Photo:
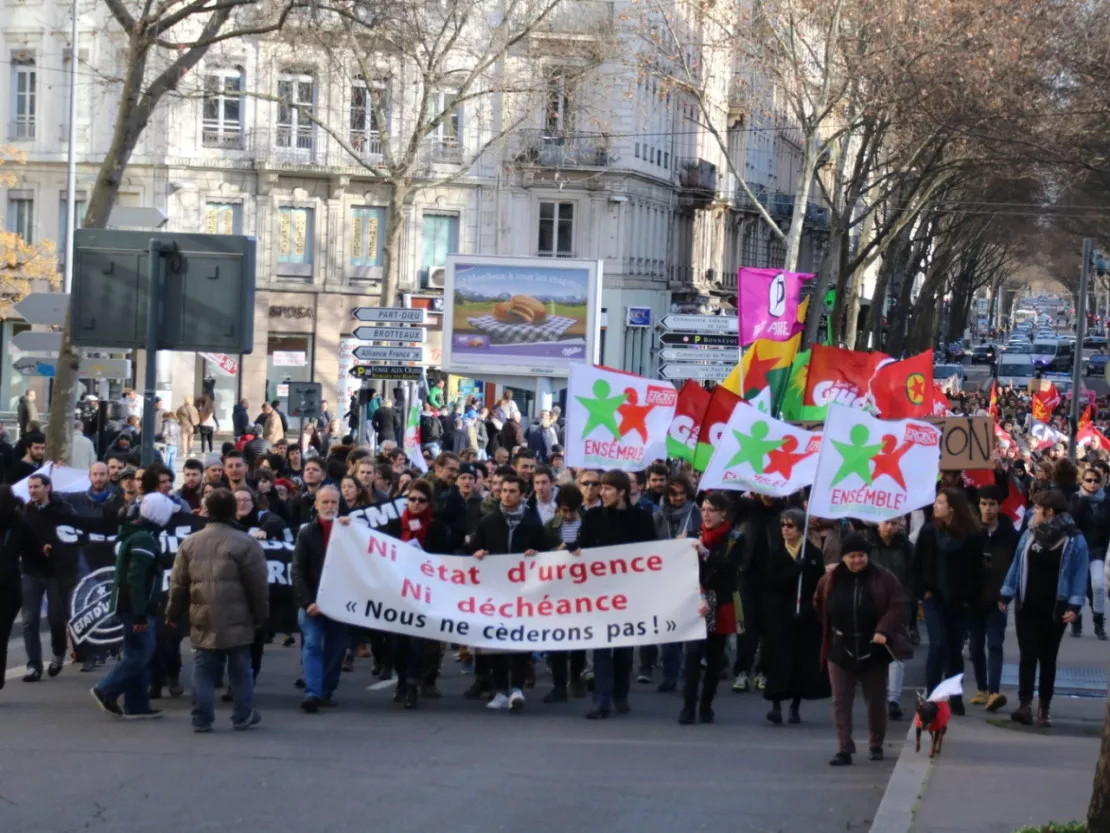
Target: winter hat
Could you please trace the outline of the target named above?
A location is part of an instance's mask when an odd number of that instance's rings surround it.
[[[223,462],[220,454],[212,452],[205,457],[204,465],[206,469],[212,466],[222,466]]]
[[[840,550],[842,554],[856,553],[861,552],[869,555],[871,550],[871,546],[865,537],[857,533],[849,533],[842,538]]]
[[[140,513],[142,518],[160,527],[164,527],[170,520],[177,509],[177,505],[166,495],[159,493],[152,493],[143,497],[140,507]]]
[[[468,475],[476,477],[476,469],[471,463],[461,463],[459,467],[458,476]]]

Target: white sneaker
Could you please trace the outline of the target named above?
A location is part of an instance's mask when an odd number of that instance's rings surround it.
[[[494,710],[506,710],[510,708],[510,698],[503,693],[498,692],[494,698],[487,703],[486,708]]]
[[[526,699],[521,690],[519,689],[513,689],[509,698],[509,708],[514,711],[518,711],[522,709],[525,703]]]

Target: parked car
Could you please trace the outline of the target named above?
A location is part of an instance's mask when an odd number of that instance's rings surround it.
[[[1106,367],[1108,358],[1108,354],[1095,352],[1087,360],[1085,370],[1085,375],[1089,377],[1094,375],[1101,376],[1105,376]]]

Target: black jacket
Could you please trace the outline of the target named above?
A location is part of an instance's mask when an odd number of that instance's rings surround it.
[[[392,408],[386,408],[382,407],[375,411],[371,420],[372,426],[377,435],[379,442],[395,439],[397,427],[396,415]]]
[[[1069,513],[1084,536],[1092,559],[1101,559],[1105,553],[1110,539],[1110,495],[1099,501],[1093,501],[1080,490],[1069,499]]]
[[[983,592],[985,559],[984,554],[984,538],[979,532],[960,539],[951,539],[949,549],[943,548],[938,539],[938,532],[931,522],[922,528],[917,540],[914,557],[910,571],[910,583],[919,597],[924,598],[926,593],[931,593],[945,603],[966,606],[977,604]]]
[[[297,535],[293,555],[291,574],[295,606],[306,609],[315,602],[325,559],[326,545],[323,528],[317,520],[302,526]]]
[[[234,436],[237,437],[247,434],[251,424],[249,419],[249,415],[245,407],[240,404],[236,404],[233,409],[233,426]]]
[[[485,549],[489,554],[518,554],[530,550],[545,550],[547,541],[545,531],[535,513],[524,510],[520,523],[511,531],[501,510],[488,515],[480,522],[468,548],[472,552]]]
[[[884,542],[876,529],[872,529],[867,532],[871,546],[870,561],[884,568],[894,574],[902,585],[907,595],[912,598],[911,588],[908,581],[910,569],[914,554],[914,547],[905,532],[898,531],[889,544]]]
[[[643,542],[656,540],[655,527],[651,513],[637,507],[632,507],[621,510],[609,509],[601,505],[585,512],[575,549],[616,545]]]
[[[1008,516],[1000,515],[998,519],[998,527],[994,532],[989,534],[984,531],[985,548],[984,581],[981,599],[983,609],[992,610],[999,602],[1001,588],[1015,556],[1019,534]]]
[[[56,539],[55,530],[58,525],[74,518],[75,514],[72,507],[56,494],[52,492],[47,503],[41,507],[33,503],[28,503],[24,508],[24,516],[31,527],[37,540],[48,545]],[[52,577],[54,573],[54,566],[52,561],[44,555],[41,546],[32,558],[23,557],[23,570],[25,574],[40,577]]]
[[[9,592],[18,593],[20,587],[21,565],[41,558],[42,544],[36,535],[34,530],[20,514],[16,513],[5,520],[0,520],[0,592]]]

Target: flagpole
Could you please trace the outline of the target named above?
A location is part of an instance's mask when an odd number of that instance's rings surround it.
[[[743,294],[740,284],[740,276],[743,270],[738,268],[737,305],[738,345],[740,349],[739,374],[739,383],[740,389],[739,394],[742,398],[745,390],[744,385],[744,370],[743,366],[744,356],[744,346],[742,342],[743,323],[741,298]]]

